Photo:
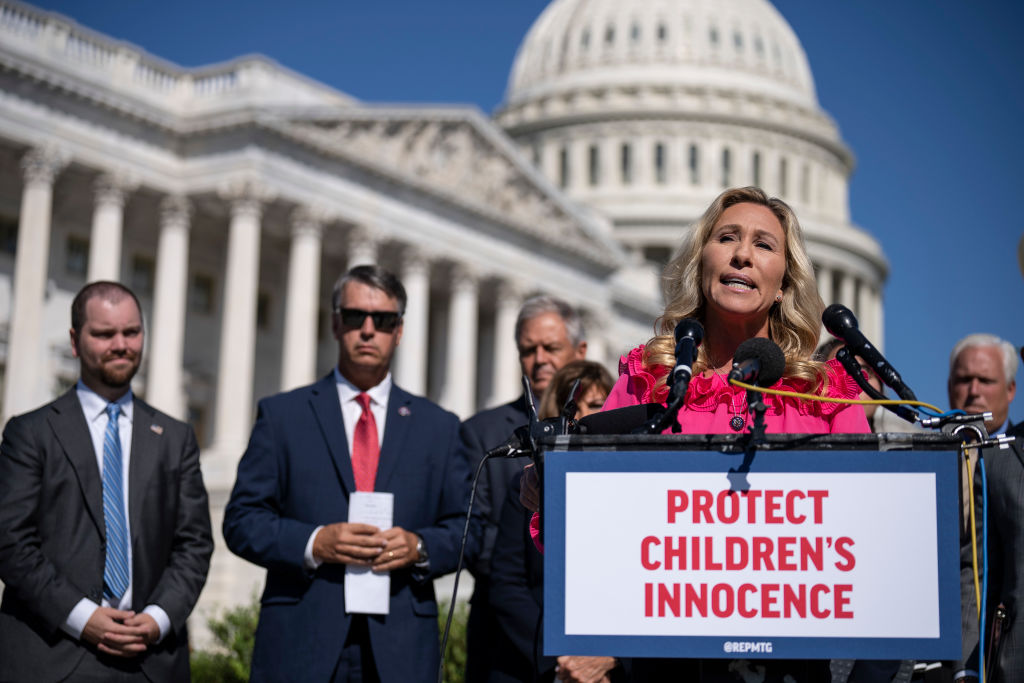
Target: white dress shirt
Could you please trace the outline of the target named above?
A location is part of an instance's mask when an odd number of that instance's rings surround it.
[[[355,428],[362,413],[362,407],[356,398],[361,392],[370,396],[370,409],[375,419],[379,445],[383,444],[388,402],[393,383],[390,371],[380,383],[364,392],[349,381],[335,367],[334,374],[337,389],[349,454],[352,454]],[[307,569],[315,570],[322,562],[313,556],[313,547],[315,538],[323,525],[314,529],[307,542],[304,554],[304,563]]]
[[[130,494],[129,479],[133,422],[133,395],[130,390],[114,402],[120,407],[118,425],[122,456],[122,483],[124,494],[126,534],[129,540],[127,551],[128,555],[129,581],[128,587],[117,605],[111,605],[105,597],[102,601],[102,607],[114,607],[121,610],[131,610],[133,589],[131,580],[132,564],[132,538],[127,507]],[[109,402],[89,388],[80,379],[75,388],[89,429],[101,481],[103,472],[103,446],[109,419],[106,409]],[[88,598],[82,598],[71,611],[61,629],[79,640],[86,625],[99,605]],[[158,642],[170,631],[170,619],[164,610],[156,605],[148,605],[142,611],[153,617],[159,628]]]

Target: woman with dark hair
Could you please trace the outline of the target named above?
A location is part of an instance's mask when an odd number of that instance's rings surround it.
[[[579,419],[600,411],[614,383],[612,376],[604,366],[593,361],[579,360],[567,364],[557,371],[541,397],[538,412],[540,420],[557,417],[560,413],[576,380],[580,381],[576,402],[577,409],[575,417]]]

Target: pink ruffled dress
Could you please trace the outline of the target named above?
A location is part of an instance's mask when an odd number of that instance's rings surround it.
[[[766,407],[765,426],[767,434],[794,433],[866,433],[870,431],[862,406],[814,401],[764,394]],[[730,427],[730,419],[739,414],[744,420],[743,433],[751,421],[747,411],[745,390],[727,384],[722,376],[714,374],[709,378],[697,376],[691,380],[684,405],[678,415],[682,434],[738,433]],[[655,394],[654,388],[658,379],[669,372],[669,368],[658,366],[648,369],[643,364],[644,346],[639,346],[620,359],[619,369],[620,377],[607,397],[603,410],[654,402],[665,403],[669,389],[663,385]],[[827,361],[828,387],[824,396],[851,399],[858,398],[861,389],[836,360]],[[808,381],[784,377],[770,388],[804,393],[813,393],[813,386]]]
[[[683,408],[677,413],[682,434],[745,433],[750,422],[747,412],[746,393],[744,389],[730,385],[717,373],[708,378],[699,375],[691,380]],[[765,394],[765,429],[768,434],[792,433],[797,434],[828,433],[868,433],[870,429],[862,406],[815,401]],[[668,388],[663,386],[655,393],[654,388],[658,379],[669,372],[669,368],[658,366],[648,369],[643,366],[644,346],[640,345],[619,360],[619,378],[609,394],[602,409],[607,410],[646,403],[667,401]],[[824,395],[835,398],[856,399],[861,389],[836,360],[826,362],[828,387]],[[805,380],[784,377],[770,388],[801,393],[813,393],[813,386]],[[530,522],[531,538],[542,553],[543,547],[539,540],[539,515],[534,513]],[[745,419],[741,433],[730,428],[730,421],[737,414]],[[672,433],[668,427],[663,433]]]

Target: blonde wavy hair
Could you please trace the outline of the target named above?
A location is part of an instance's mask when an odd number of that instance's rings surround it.
[[[666,266],[663,272],[663,291],[666,304],[664,312],[655,322],[656,335],[645,345],[644,366],[659,365],[672,368],[675,358],[674,329],[678,322],[689,317],[705,322],[706,302],[702,288],[702,252],[716,224],[725,210],[736,204],[749,203],[767,207],[778,219],[785,235],[786,268],[782,283],[782,301],[773,305],[769,313],[768,335],[770,339],[780,346],[786,358],[785,376],[802,379],[812,383],[816,391],[825,391],[827,378],[823,363],[811,360],[818,341],[824,303],[818,293],[812,265],[805,249],[801,228],[793,210],[781,199],[771,198],[758,187],[730,188],[718,196],[684,238],[678,253]],[[705,345],[701,345],[693,370],[695,375],[709,368]],[[660,377],[655,387],[655,392],[665,384],[667,377]]]

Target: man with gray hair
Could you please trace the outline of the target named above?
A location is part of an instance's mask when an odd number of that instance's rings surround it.
[[[989,434],[1002,434],[1013,426],[1008,419],[1008,409],[1015,396],[1015,376],[1018,364],[1016,350],[1012,344],[994,335],[988,334],[972,334],[959,341],[951,352],[948,385],[950,408],[964,410],[969,413],[992,412],[992,418],[984,423]]]
[[[489,601],[490,565],[502,505],[507,495],[509,484],[527,462],[526,458],[493,458],[486,463],[481,474],[474,507],[482,522],[482,550],[470,567],[475,583],[468,629],[467,682],[473,683],[487,679],[490,670],[504,666],[503,654],[494,647],[503,634]],[[536,296],[527,300],[520,309],[515,328],[521,371],[529,380],[532,392],[538,400],[557,370],[572,361],[585,358],[587,344],[580,315],[566,301],[550,296]],[[526,394],[512,402],[477,414],[464,422],[461,429],[462,449],[474,472],[488,450],[505,442],[517,428],[529,422]]]
[[[982,620],[985,637],[985,658],[989,663],[987,681],[1015,681],[1024,669],[1024,644],[1016,607],[1024,603],[1024,577],[1020,568],[1024,561],[1024,448],[1019,437],[1004,448],[983,448],[987,496],[982,493],[982,468],[976,468],[978,449],[968,449],[969,461],[962,492],[964,520],[969,520],[969,496],[974,496],[976,537],[981,544],[983,518],[988,526],[988,562],[985,570],[988,576],[987,608]],[[992,412],[992,418],[984,422],[989,435],[1004,434],[1019,436],[1021,425],[1014,426],[1008,419],[1009,406],[1015,395],[1015,376],[1018,365],[1015,346],[991,334],[972,334],[959,341],[951,351],[948,387],[950,406],[972,413]],[[965,522],[962,553],[961,592],[964,660],[956,664],[954,676],[956,681],[976,681],[984,663],[978,661],[979,621],[973,573],[969,522]],[[989,509],[982,509],[985,498]],[[967,485],[973,479],[973,491]]]

